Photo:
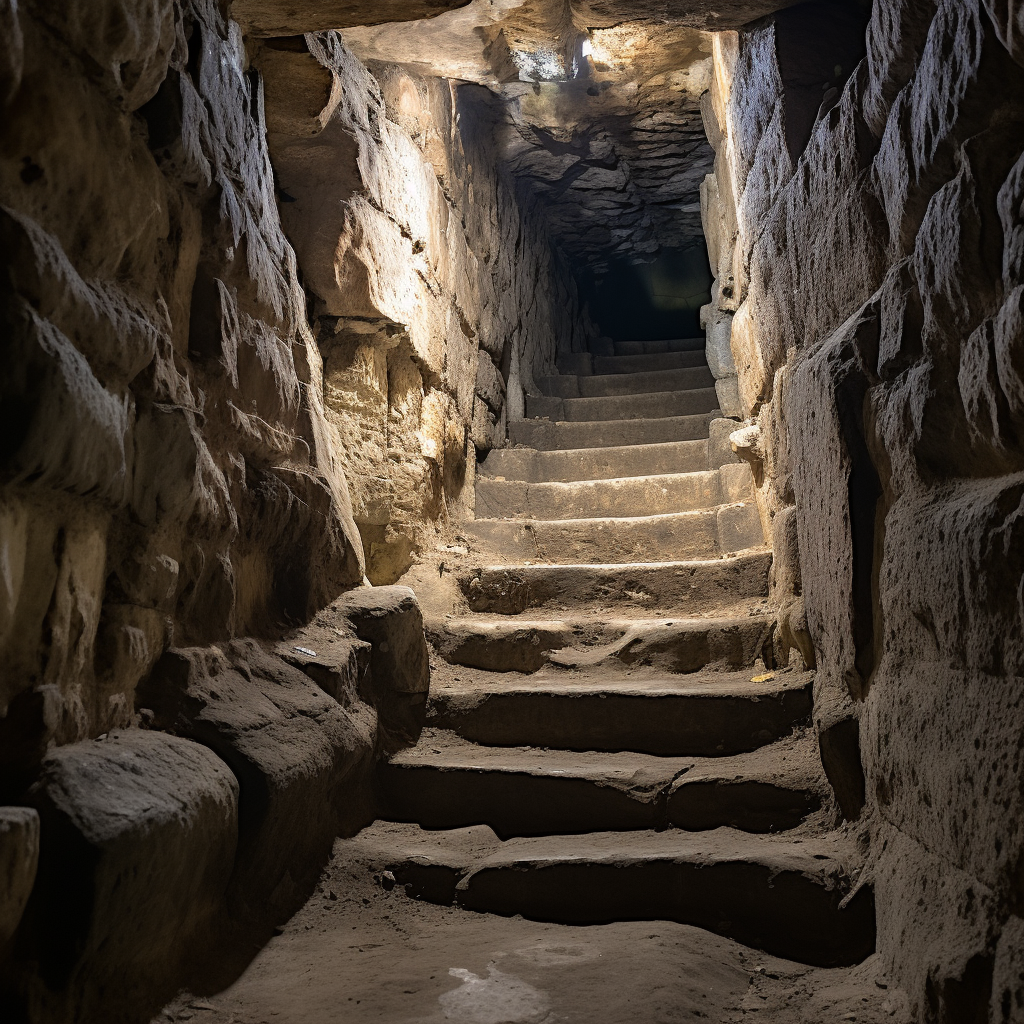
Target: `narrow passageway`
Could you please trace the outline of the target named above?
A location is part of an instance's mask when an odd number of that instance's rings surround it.
[[[773,619],[765,613],[771,552],[764,542],[749,466],[734,454],[700,339],[605,343],[610,353],[563,356],[560,374],[543,378],[510,436],[516,446],[493,451],[477,470],[475,519],[428,570],[450,578],[454,612],[425,600],[433,664],[425,727],[416,745],[392,755],[378,770],[378,821],[338,843],[315,896],[234,987],[215,999],[184,999],[166,1012],[217,1022],[372,1020],[474,1024],[617,1024],[694,1019],[796,1023],[824,1014],[878,1024],[898,1019],[901,1003],[892,1000],[874,953],[874,908],[870,887],[854,891],[863,860],[854,838],[832,831],[831,798],[810,725],[812,674],[801,665],[774,667]]]
[[[359,1024],[740,1024],[1024,1024],[1024,4],[1003,0],[0,0],[0,1024]]]

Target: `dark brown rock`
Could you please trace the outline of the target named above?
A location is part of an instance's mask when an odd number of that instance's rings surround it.
[[[219,647],[169,650],[138,693],[139,705],[152,711],[154,725],[208,746],[231,767],[239,782],[239,854],[229,893],[232,909],[244,919],[275,923],[295,910],[339,833],[357,829],[366,816],[366,792],[362,789],[363,775],[372,760],[375,718],[370,707],[356,702],[345,708],[317,686],[308,675],[267,651],[254,640],[238,640]]]
[[[175,737],[140,731],[111,732],[105,739],[66,746],[50,752],[29,798],[40,817],[39,873],[3,978],[5,1004],[30,1021],[68,1019],[74,1016],[115,1021],[137,1020],[173,993],[197,957],[221,910],[236,851],[238,785],[229,768],[204,746]]]

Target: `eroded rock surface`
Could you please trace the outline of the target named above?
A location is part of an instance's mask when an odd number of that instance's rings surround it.
[[[774,540],[773,599],[788,617],[784,645],[814,645],[818,661],[814,703],[823,759],[845,815],[868,828],[879,900],[879,950],[909,994],[915,1019],[1012,1021],[1020,1016],[1024,990],[1008,978],[1006,949],[1016,941],[1022,847],[1019,767],[1024,720],[1019,688],[1021,454],[1016,395],[1020,392],[1020,188],[1024,84],[1008,11],[980,3],[878,2],[858,16],[808,4],[716,41],[713,85],[705,106],[716,169],[705,184],[705,223],[718,271],[709,324],[729,322],[740,409],[759,442],[741,453],[762,466],[759,501]],[[813,52],[799,37],[817,23]]]

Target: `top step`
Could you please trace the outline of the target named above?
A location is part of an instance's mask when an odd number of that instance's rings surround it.
[[[700,350],[704,350],[706,346],[706,340],[703,336],[698,338],[651,341],[623,341],[614,343],[614,349],[615,355],[637,355]]]

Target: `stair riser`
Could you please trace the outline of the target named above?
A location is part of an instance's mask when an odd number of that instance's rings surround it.
[[[754,833],[777,832],[792,828],[821,806],[815,793],[757,781],[725,785],[708,782],[682,787],[669,797],[670,779],[657,792],[644,794],[643,798],[619,788],[588,779],[507,772],[384,765],[379,774],[383,814],[390,820],[415,823],[430,831],[486,824],[502,839],[557,834],[579,834],[598,831],[661,829],[676,826],[691,830],[712,829],[723,825]]]
[[[685,614],[694,614],[736,603],[741,600],[767,596],[771,555],[767,552],[756,556],[685,567],[675,565],[615,568],[602,566],[575,567],[563,566],[541,566],[483,569],[460,578],[460,584],[472,611],[512,615],[551,604],[563,607],[580,607],[590,604],[626,603],[639,609],[670,608]]]
[[[690,351],[672,352],[651,354],[608,356],[593,356],[591,370],[594,375],[637,373],[647,373],[702,365],[706,363],[705,348]],[[562,370],[563,374],[576,371]]]
[[[699,781],[687,783],[684,777],[682,785],[667,798],[666,817],[670,824],[691,831],[704,831],[726,826],[753,833],[775,833],[794,828],[821,806],[820,796],[812,792],[761,781]]]
[[[635,447],[546,452],[523,448],[512,448],[493,451],[478,469],[478,479],[502,478],[506,480],[533,483],[586,481],[705,471],[719,468],[709,466],[708,443],[702,439],[663,445],[655,444],[645,445],[639,450]]]
[[[427,829],[446,829],[486,823],[502,838],[556,834],[578,834],[595,831],[640,830],[664,827],[665,800],[644,802],[624,791],[576,778],[543,777],[511,772],[440,771],[427,768],[386,767],[380,773],[384,813],[390,820],[414,822]]]
[[[563,398],[590,398],[620,396],[635,396],[666,392],[677,392],[714,387],[714,377],[706,364],[630,374],[605,374],[588,376],[558,375],[540,377],[535,381],[543,396]]]
[[[706,347],[706,338],[679,339],[656,341],[631,341],[615,342],[613,346],[615,355],[631,355],[654,354],[685,351],[704,351]]]
[[[650,516],[708,509],[735,498],[723,495],[718,471],[689,473],[667,476],[641,477],[589,482],[528,484],[517,481],[502,481],[483,478],[476,482],[476,515],[481,518],[496,519],[526,518],[544,520]]]
[[[649,696],[594,693],[495,692],[465,700],[444,691],[431,696],[428,706],[428,725],[449,730],[475,743],[497,746],[528,746],[588,751],[629,750],[663,756],[724,756],[751,751],[785,736],[810,717],[812,703],[810,683],[802,688],[763,693],[756,697],[738,696],[656,694]]]
[[[705,439],[708,437],[710,421],[715,417],[707,412],[694,415],[644,420],[605,421],[568,423],[543,420],[521,420],[509,424],[509,443],[545,451],[638,445]]]
[[[747,861],[705,864],[656,861],[621,864],[579,861],[487,867],[475,871],[459,884],[456,901],[466,909],[568,924],[596,924],[619,920],[670,920],[707,929],[773,955],[825,967],[856,965],[874,950],[874,908],[872,892],[865,886],[842,911],[839,905],[846,892],[838,879],[809,878],[805,873]]]
[[[480,520],[464,524],[464,531],[482,551],[512,560],[530,560],[559,563],[616,563],[711,557],[721,553],[719,541],[719,518],[725,509],[711,509],[677,516],[655,517],[648,519],[612,519],[552,521]]]
[[[705,414],[718,408],[718,396],[714,387],[652,394],[591,398],[557,398],[529,395],[526,400],[526,418],[547,418],[552,420],[573,422],[663,418]]]

